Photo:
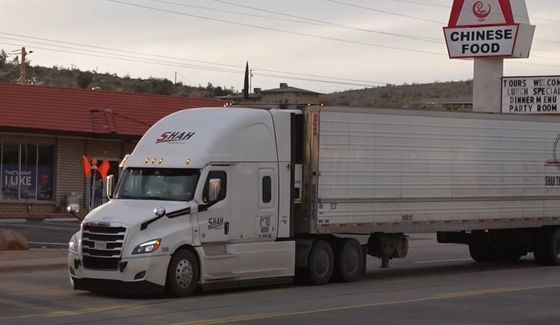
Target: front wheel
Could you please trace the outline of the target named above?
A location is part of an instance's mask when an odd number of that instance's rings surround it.
[[[166,285],[167,289],[172,296],[179,297],[183,297],[192,295],[196,289],[199,277],[199,267],[197,258],[190,250],[182,249],[174,253],[168,266]]]

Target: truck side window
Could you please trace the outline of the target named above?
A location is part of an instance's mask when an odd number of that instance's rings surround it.
[[[227,174],[223,171],[210,171],[206,180],[205,185],[203,191],[203,202],[207,204],[212,204],[218,202],[222,200],[226,197],[227,181]],[[217,200],[213,202],[209,202],[209,190],[210,192],[209,185],[211,179],[220,179],[220,187],[218,196]]]
[[[262,202],[265,203],[270,203],[272,199],[272,190],[271,177],[269,176],[264,176],[262,179]]]

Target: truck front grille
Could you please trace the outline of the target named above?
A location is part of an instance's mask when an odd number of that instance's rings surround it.
[[[92,224],[84,224],[82,228],[82,251],[84,268],[100,270],[117,270],[120,259],[121,261],[122,252],[126,231],[126,227],[112,227],[108,225]]]

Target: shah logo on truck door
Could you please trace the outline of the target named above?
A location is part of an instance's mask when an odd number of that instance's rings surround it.
[[[208,219],[208,230],[221,229],[224,225],[224,217],[212,217]]]
[[[183,131],[168,131],[163,133],[162,133],[158,139],[157,138],[155,142],[156,144],[163,143],[182,143],[188,140],[193,136],[195,135],[195,132]]]

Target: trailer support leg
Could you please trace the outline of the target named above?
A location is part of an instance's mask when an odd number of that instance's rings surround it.
[[[381,259],[381,268],[389,268],[389,262],[390,258],[387,256],[382,256]]]

